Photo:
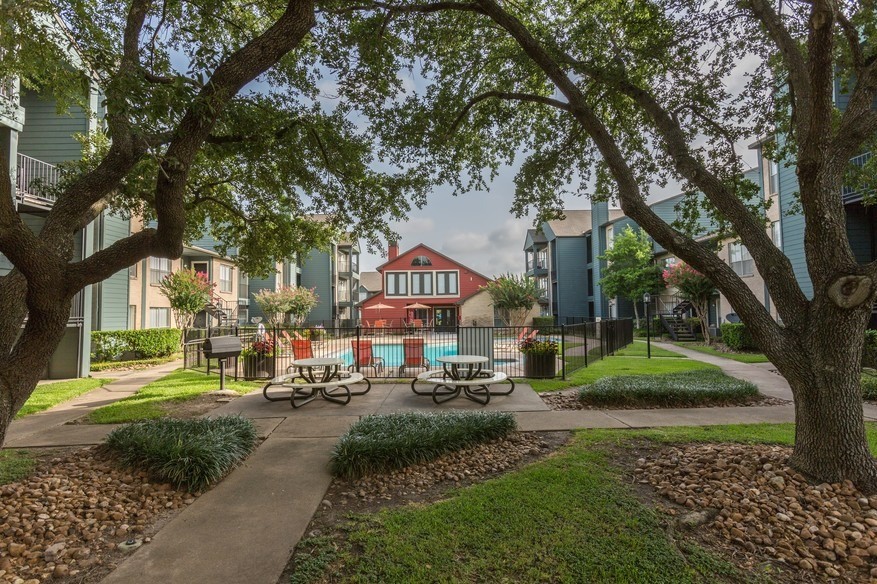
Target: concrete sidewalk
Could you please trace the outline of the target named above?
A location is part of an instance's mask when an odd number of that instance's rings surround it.
[[[142,387],[181,367],[183,361],[176,361],[147,369],[119,373],[115,381],[58,405],[48,410],[27,416],[13,421],[9,428],[4,446],[9,448],[76,445],[98,443],[113,428],[108,426],[65,426],[66,424],[83,416],[98,408],[136,393]]]

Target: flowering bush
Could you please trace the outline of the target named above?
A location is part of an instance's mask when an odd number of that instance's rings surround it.
[[[254,341],[250,347],[242,350],[240,354],[244,357],[253,356],[264,357],[273,355],[274,349],[274,343],[271,339],[266,338]]]
[[[318,303],[319,297],[313,288],[309,288],[290,286],[286,286],[275,290],[264,289],[253,295],[254,299],[266,316],[268,323],[272,326],[277,326],[283,323],[286,314],[290,315],[294,324],[300,324]]]
[[[668,286],[675,287],[682,298],[691,302],[700,320],[701,331],[705,341],[711,343],[708,325],[708,312],[710,299],[716,292],[715,286],[710,279],[687,264],[682,262],[678,262],[664,271],[663,276]]]
[[[526,339],[520,342],[519,349],[523,354],[553,355],[557,355],[559,352],[559,346],[557,342],[552,340],[546,340]]]
[[[183,329],[191,328],[198,313],[202,311],[209,302],[213,294],[213,289],[215,285],[210,282],[206,274],[202,272],[195,272],[192,268],[171,273],[164,277],[159,285],[161,293],[168,298],[177,326]]]

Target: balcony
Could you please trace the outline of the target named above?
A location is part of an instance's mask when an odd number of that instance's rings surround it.
[[[338,274],[359,273],[358,259],[354,258],[353,260],[345,254],[339,254],[337,261]]]
[[[60,170],[54,165],[19,153],[17,159],[16,190],[16,198],[22,203],[44,208],[50,208],[56,200],[56,195],[49,191],[60,182]]]

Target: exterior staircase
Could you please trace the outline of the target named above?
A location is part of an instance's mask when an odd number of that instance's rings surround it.
[[[660,315],[661,322],[667,332],[674,341],[695,341],[696,337],[682,316],[678,314],[664,314]]]
[[[208,316],[212,317],[218,320],[217,326],[229,326],[237,323],[237,306],[229,307],[227,302],[222,298],[214,294],[206,306],[205,304],[204,310]]]

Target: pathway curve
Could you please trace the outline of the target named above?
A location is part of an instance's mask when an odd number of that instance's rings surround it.
[[[150,544],[141,547],[104,579],[104,583],[170,584],[196,582],[276,584],[292,552],[320,504],[332,479],[328,467],[332,446],[350,425],[365,415],[401,411],[493,410],[514,412],[522,431],[565,430],[588,428],[638,428],[685,425],[704,425],[793,422],[794,405],[780,406],[635,410],[551,411],[526,384],[519,384],[513,395],[493,398],[486,408],[459,398],[436,407],[429,398],[414,395],[407,384],[375,384],[368,395],[355,397],[346,407],[318,400],[294,412],[286,402],[266,402],[257,390],[215,410],[210,415],[241,414],[255,421],[265,442],[242,465],[215,487],[197,499],[157,533]],[[765,395],[789,399],[792,393],[784,379],[762,366],[744,364],[674,346],[655,344],[694,359],[717,365],[730,375],[754,382]],[[60,437],[56,424],[47,424],[48,437],[43,438],[18,430],[17,445],[40,444]],[[63,443],[98,443],[102,437],[89,435],[87,426],[66,426],[72,430]],[[877,420],[877,409],[868,415]]]

